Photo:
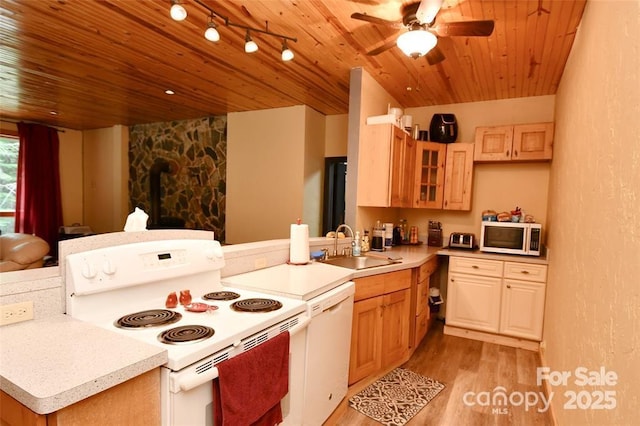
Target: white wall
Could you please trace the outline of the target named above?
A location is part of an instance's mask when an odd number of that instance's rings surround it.
[[[557,94],[556,107],[556,136],[549,191],[549,244],[551,251],[548,279],[544,334],[545,347],[544,362],[554,371],[573,371],[580,366],[595,371],[602,367],[617,374],[619,382],[614,386],[575,386],[575,374],[570,378],[568,387],[554,387],[553,409],[560,425],[637,425],[640,408],[640,228],[638,220],[640,205],[640,4],[636,1],[589,1],[587,5]],[[617,406],[611,410],[566,409],[562,406],[567,399],[563,394],[566,390],[595,392],[614,391]]]
[[[299,218],[310,226],[310,236],[319,236],[321,219],[322,172],[324,165],[324,116],[305,106],[296,106],[276,109],[233,113],[228,114],[227,129],[227,184],[226,207],[226,243],[236,243],[283,238],[289,238],[291,224]]]
[[[84,218],[82,223],[91,227],[93,232],[100,233],[122,231],[129,211],[128,202],[128,180],[129,176],[128,163],[128,127],[117,125],[109,128],[83,131]]]

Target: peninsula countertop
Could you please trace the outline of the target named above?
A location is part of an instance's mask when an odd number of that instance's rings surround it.
[[[1,344],[0,349],[0,389],[38,414],[50,414],[167,363],[167,352],[161,348],[132,339],[76,319],[60,314],[49,318],[36,320],[0,327]]]

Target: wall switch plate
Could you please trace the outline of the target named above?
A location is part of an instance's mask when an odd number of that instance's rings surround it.
[[[28,301],[8,305],[4,305],[0,306],[0,326],[29,320],[33,319],[33,301]]]

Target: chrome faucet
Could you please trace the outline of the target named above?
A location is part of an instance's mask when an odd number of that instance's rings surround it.
[[[355,238],[355,235],[353,231],[348,224],[342,224],[337,227],[337,228],[335,232],[334,241],[334,245],[333,256],[337,256],[338,235],[340,229],[345,228],[349,230],[351,234],[352,246]]]

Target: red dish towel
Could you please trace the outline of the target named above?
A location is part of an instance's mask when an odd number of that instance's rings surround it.
[[[280,402],[288,392],[289,372],[289,345],[290,337],[287,331],[250,350],[217,365],[219,376],[214,382],[214,425],[219,426],[246,426],[250,425],[273,426],[282,422],[282,412]]]

